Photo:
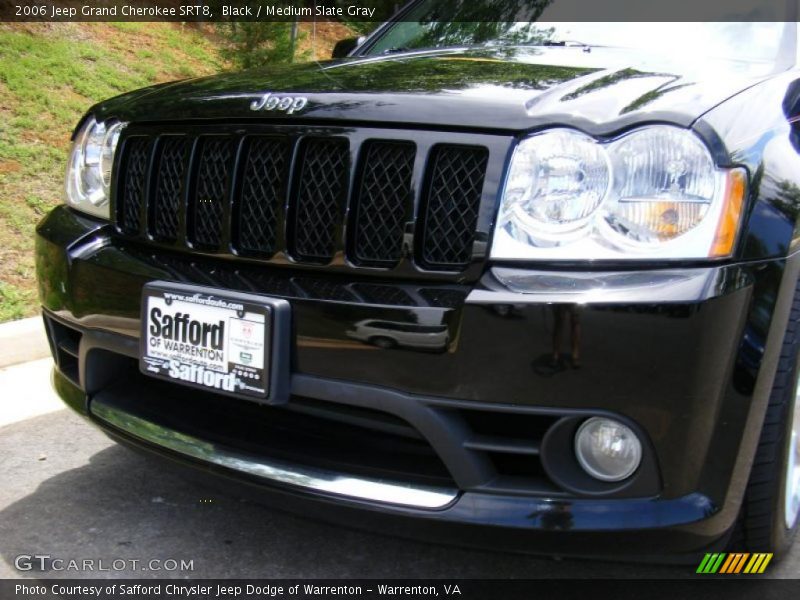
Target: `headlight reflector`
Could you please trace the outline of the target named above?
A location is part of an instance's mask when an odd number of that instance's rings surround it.
[[[609,146],[618,183],[607,210],[606,220],[612,229],[634,242],[648,244],[668,241],[685,233],[700,223],[707,214],[714,199],[717,185],[716,170],[708,151],[696,136],[675,127],[657,126],[634,131]]]
[[[514,218],[522,224],[522,230],[516,234],[523,237],[528,235],[545,242],[554,235],[578,230],[585,225],[597,209],[607,193],[610,179],[607,159],[601,147],[590,137],[572,130],[559,129],[532,136],[520,143],[511,168],[506,189],[506,210],[514,212]]]
[[[707,148],[694,133],[674,126],[654,125],[634,130],[613,140],[601,142],[570,129],[555,129],[534,135],[520,142],[513,157],[498,217],[492,251],[492,258],[507,259],[585,260],[589,259],[702,258],[727,256],[732,253],[745,189],[743,169],[717,169]],[[724,242],[720,244],[720,228],[724,223]]]
[[[95,216],[108,219],[110,215],[109,206],[109,193],[111,181],[111,171],[114,155],[120,134],[125,124],[117,121],[107,122],[99,122],[90,116],[76,135],[70,155],[67,169],[65,190],[67,203],[76,209]]]

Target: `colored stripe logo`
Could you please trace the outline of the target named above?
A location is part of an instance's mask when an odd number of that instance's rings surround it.
[[[767,566],[773,557],[773,553],[707,553],[696,570],[697,574],[760,574],[765,572]]]

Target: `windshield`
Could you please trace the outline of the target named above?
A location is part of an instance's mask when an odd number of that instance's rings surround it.
[[[458,0],[426,0],[415,6],[403,21],[392,24],[366,51],[365,55],[378,55],[397,52],[454,47],[531,46],[629,49],[668,56],[672,59],[690,58],[694,60],[701,58],[776,64],[794,43],[794,24],[778,22],[715,22],[647,23],[547,22],[549,9],[533,10],[525,14],[537,21],[487,21],[490,16],[519,18],[521,0],[473,0],[469,2]]]

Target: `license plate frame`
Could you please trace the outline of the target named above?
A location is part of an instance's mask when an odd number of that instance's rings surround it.
[[[284,404],[289,398],[291,307],[287,300],[209,287],[162,281],[145,283],[142,290],[140,315],[141,321],[139,359],[140,372],[148,376],[205,391],[268,404]]]

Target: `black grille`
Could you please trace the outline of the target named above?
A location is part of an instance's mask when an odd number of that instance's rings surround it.
[[[262,126],[252,133],[228,126],[172,128],[166,133],[151,132],[149,126],[129,126],[115,168],[114,205],[118,233],[175,251],[195,250],[253,257],[285,264],[290,261],[321,266],[336,262],[336,267],[395,269],[409,275],[418,270],[462,271],[471,263],[489,149],[500,147],[497,142],[487,140],[487,147],[446,143],[428,144],[429,133],[412,142],[409,136],[397,134],[400,139],[364,139],[357,131],[337,130],[334,135],[302,136],[291,130]],[[350,156],[357,154],[360,162],[353,167]],[[481,219],[481,235],[485,237],[487,224]],[[378,293],[372,301],[383,302]],[[404,304],[401,297],[391,303]]]
[[[423,230],[422,241],[422,262],[428,268],[448,270],[460,270],[466,267],[471,257],[488,155],[486,148],[449,145],[441,145],[434,148],[430,161],[430,175],[424,212],[421,222]]]
[[[412,197],[412,178],[416,147],[410,143],[373,141],[368,143],[362,159],[360,184],[351,219],[353,246],[352,256],[357,264],[367,266],[391,266],[400,259],[403,243],[404,225],[411,211]]]
[[[124,146],[121,164],[125,166],[122,171],[120,182],[120,189],[124,190],[125,203],[121,205],[118,215],[121,229],[126,233],[134,235],[139,233],[141,221],[140,217],[145,198],[145,190],[147,182],[147,165],[150,155],[150,139],[142,137],[131,137]]]
[[[150,233],[157,239],[165,241],[176,241],[178,232],[179,215],[188,159],[189,140],[182,136],[164,136],[160,141],[156,186],[152,207],[152,213],[150,221]]]
[[[429,303],[433,306],[447,308],[457,308],[465,302],[467,294],[468,293],[454,289],[425,288],[420,290],[420,295]]]
[[[321,279],[309,278],[298,278],[293,281],[309,298],[322,300],[351,302],[355,299],[352,293],[343,285],[334,281]]]
[[[238,207],[238,238],[236,242],[237,249],[242,252],[270,256],[276,251],[278,232],[278,215],[284,203],[286,189],[290,148],[286,141],[278,138],[257,137],[249,140],[246,161],[242,179],[242,187],[240,203]]]
[[[373,284],[359,283],[353,285],[353,289],[367,302],[373,304],[396,306],[413,306],[416,304],[413,298],[404,290],[396,286]]]
[[[220,244],[223,233],[223,221],[234,148],[232,139],[226,137],[202,138],[199,162],[197,166],[196,185],[191,202],[191,240],[194,244],[216,249]]]
[[[336,234],[346,198],[349,167],[349,145],[346,139],[309,139],[304,145],[298,183],[298,191],[295,199],[292,229],[294,243],[290,250],[294,258],[308,262],[327,263],[332,259],[335,251]]]

